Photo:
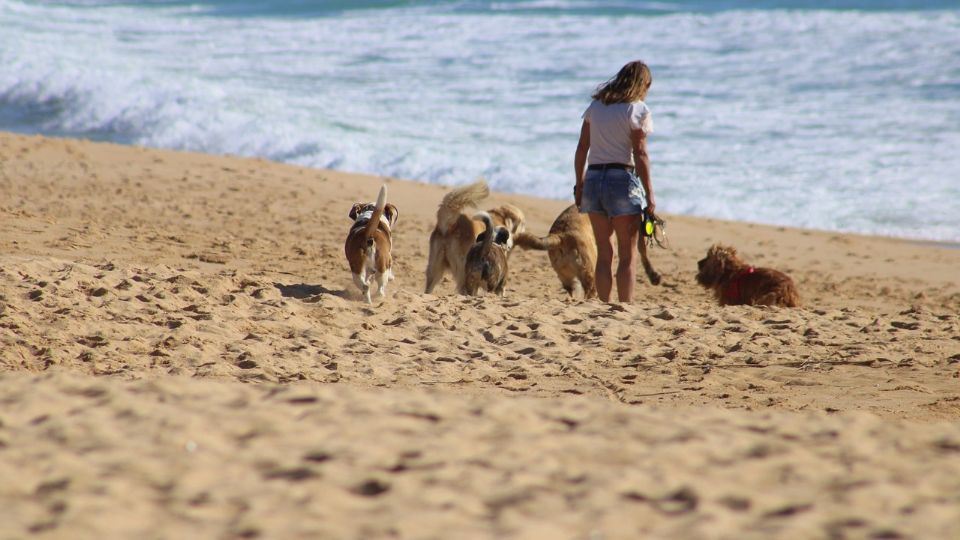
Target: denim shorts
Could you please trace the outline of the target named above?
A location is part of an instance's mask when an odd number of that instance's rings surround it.
[[[644,206],[644,194],[639,178],[632,172],[626,170],[613,168],[604,170],[587,170],[585,177],[580,209],[580,213],[600,213],[612,218],[620,216],[642,214]]]

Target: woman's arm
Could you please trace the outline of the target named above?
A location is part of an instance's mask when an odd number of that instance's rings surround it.
[[[650,174],[649,158],[647,153],[646,144],[646,134],[641,130],[631,130],[631,140],[635,162],[636,172],[640,179],[646,195],[648,212],[655,215],[655,201]]]
[[[582,124],[578,143],[575,155],[575,171],[576,179],[574,192],[576,205],[579,208],[581,201],[584,177],[584,173],[590,144],[590,131],[588,122],[584,121]]]

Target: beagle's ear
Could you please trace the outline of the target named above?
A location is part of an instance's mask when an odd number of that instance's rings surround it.
[[[363,205],[360,203],[355,203],[352,207],[349,213],[349,217],[353,220],[356,221],[356,219]]]
[[[399,212],[396,206],[392,204],[388,203],[385,206],[384,213],[387,217],[388,221],[390,223],[391,229],[396,223],[398,218]]]

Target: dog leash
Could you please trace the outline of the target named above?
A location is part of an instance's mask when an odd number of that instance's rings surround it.
[[[665,230],[666,224],[664,220],[654,215],[647,215],[645,211],[643,228],[642,232],[646,239],[648,246],[652,247],[655,245],[664,249],[669,249],[669,244]]]

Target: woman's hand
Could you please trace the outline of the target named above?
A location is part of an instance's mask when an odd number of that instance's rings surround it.
[[[582,200],[583,187],[583,183],[576,183],[574,189],[575,204],[579,210]]]

